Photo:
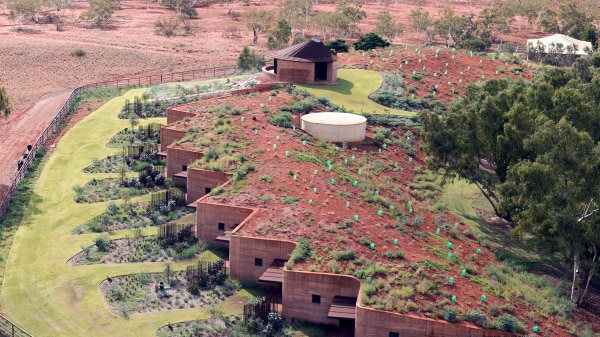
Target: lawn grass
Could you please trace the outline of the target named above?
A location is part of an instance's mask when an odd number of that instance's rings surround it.
[[[34,336],[154,336],[157,328],[170,322],[208,318],[208,312],[201,308],[176,310],[132,315],[128,320],[110,312],[98,286],[100,282],[108,276],[136,273],[141,271],[160,272],[164,267],[163,263],[104,264],[81,266],[67,266],[67,260],[80,251],[82,246],[93,244],[98,234],[76,235],[68,234],[72,229],[105,211],[108,202],[89,204],[75,204],[73,186],[82,185],[93,178],[116,177],[116,174],[83,174],[82,169],[91,163],[93,158],[102,158],[120,151],[104,146],[113,135],[129,125],[129,120],[119,120],[116,116],[127,99],[132,100],[136,96],[141,96],[146,89],[134,89],[122,96],[111,100],[71,129],[58,144],[53,154],[46,159],[34,189],[36,197],[32,201],[16,234],[7,263],[0,301],[5,315]],[[131,236],[131,230],[110,232],[111,239]],[[184,269],[189,262],[172,264],[175,269]],[[144,123],[165,122],[164,118],[144,120]],[[144,234],[155,234],[157,228],[145,228]],[[133,202],[149,199],[147,195],[132,199]]]
[[[298,87],[304,88],[317,97],[326,97],[333,103],[341,105],[355,113],[382,114],[390,114],[408,116],[416,116],[415,112],[407,111],[385,107],[370,100],[368,96],[379,89],[383,81],[382,76],[377,72],[359,69],[338,69],[337,75],[338,79],[337,84],[333,85],[317,85],[297,84]]]

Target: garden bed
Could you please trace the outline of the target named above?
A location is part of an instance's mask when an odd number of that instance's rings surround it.
[[[188,207],[169,204],[162,211],[156,210],[147,202],[129,204],[126,211],[123,206],[119,206],[115,203],[109,203],[105,212],[85,223],[75,228],[71,233],[78,234],[82,234],[92,232],[101,232],[137,228],[151,226],[156,226],[179,219],[189,214],[193,213],[194,209]]]
[[[126,179],[111,178],[101,179],[94,179],[82,186],[78,185],[73,188],[75,192],[74,200],[78,203],[92,203],[120,199],[127,199],[131,197],[158,191],[163,189],[164,181],[164,177],[161,173],[149,178],[153,181],[147,180],[143,185],[137,177],[133,177]]]
[[[152,312],[201,307],[218,305],[234,294],[240,285],[235,281],[230,279],[224,280],[223,284],[203,289],[197,295],[193,295],[188,289],[191,285],[187,279],[185,271],[169,271],[167,276],[167,266],[164,273],[150,273],[143,271],[138,274],[127,275],[108,278],[100,283],[100,289],[111,311],[127,318],[132,313]]]
[[[134,238],[119,239],[110,241],[108,235],[104,234],[97,238],[94,245],[82,247],[82,251],[71,258],[68,262],[69,265],[80,265],[141,262],[168,262],[178,260],[190,259],[195,257],[207,248],[206,244],[202,242],[193,244],[184,245],[160,246],[156,236],[141,237],[141,233],[139,230],[134,233]]]

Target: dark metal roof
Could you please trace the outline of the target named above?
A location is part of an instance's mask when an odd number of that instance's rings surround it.
[[[279,50],[268,52],[267,55],[276,59],[298,62],[332,62],[334,59],[330,51],[319,39],[313,38],[287,48]]]

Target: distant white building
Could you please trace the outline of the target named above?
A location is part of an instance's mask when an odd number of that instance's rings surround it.
[[[579,40],[562,34],[557,34],[539,39],[527,39],[527,50],[533,50],[537,49],[540,53],[543,45],[543,53],[555,53],[559,52],[563,54],[567,54],[586,55],[594,49],[591,42]]]

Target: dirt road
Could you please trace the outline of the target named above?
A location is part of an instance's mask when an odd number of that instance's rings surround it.
[[[0,196],[4,195],[4,191],[10,186],[17,170],[17,162],[27,149],[27,144],[34,144],[40,135],[46,128],[65,102],[71,93],[71,90],[67,90],[45,96],[23,112],[17,112],[5,120],[0,123]]]

